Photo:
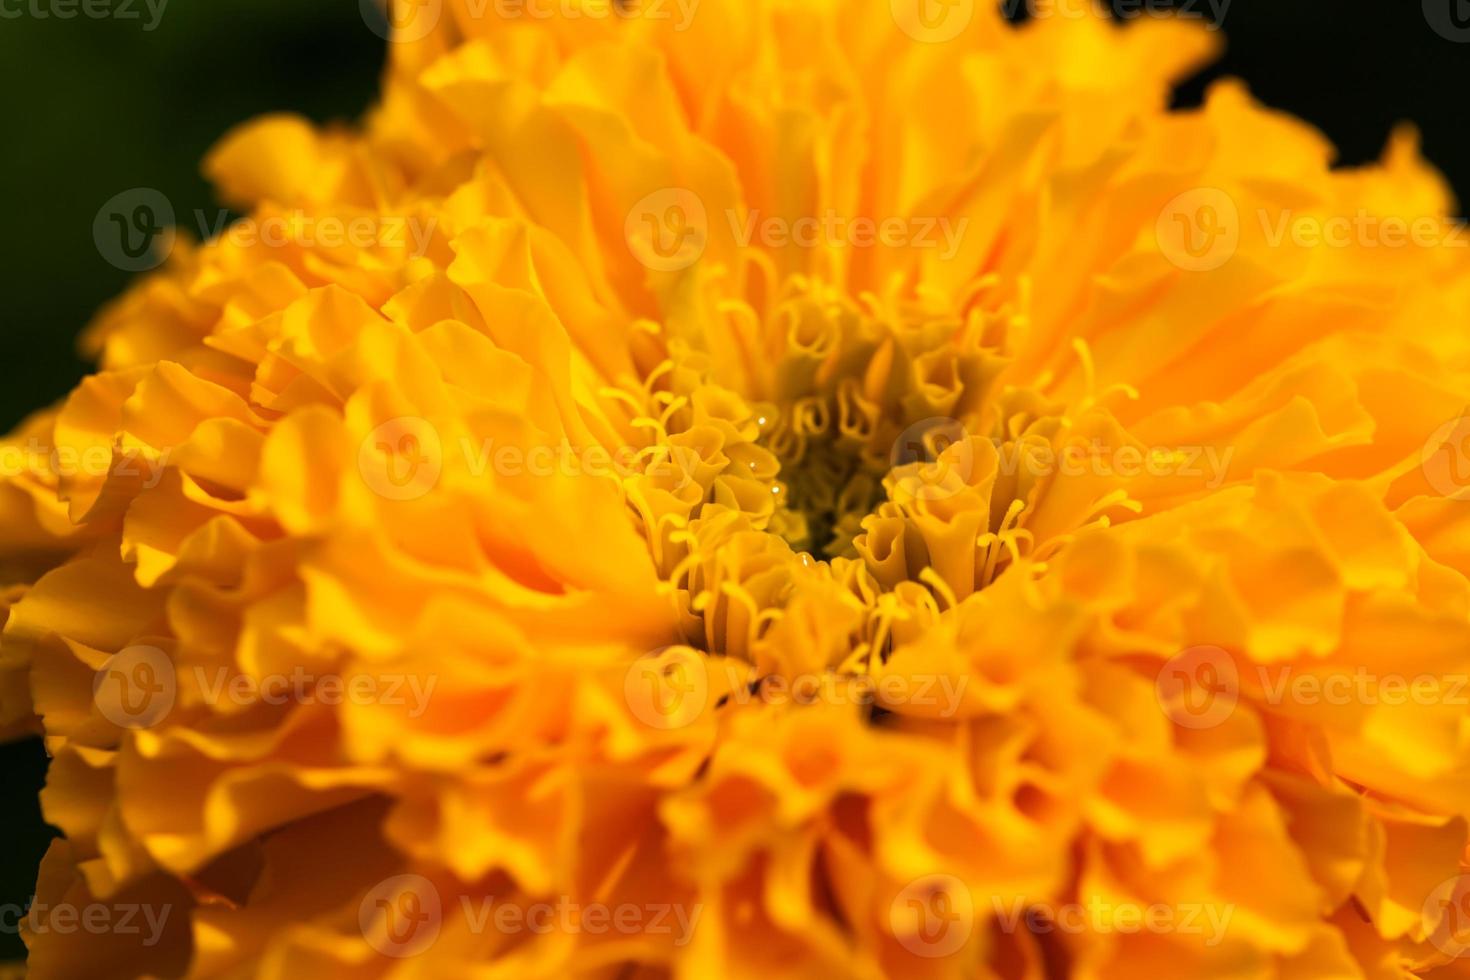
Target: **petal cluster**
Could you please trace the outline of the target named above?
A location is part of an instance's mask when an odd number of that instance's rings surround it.
[[[941,38],[902,1],[764,0],[696,6],[565,2],[557,12],[449,0],[403,5],[378,107],[352,131],[265,117],[230,134],[206,161],[219,192],[256,226],[295,230],[175,243],[168,264],[103,312],[85,336],[98,372],[1,442],[0,523],[0,726],[43,733],[52,762],[42,805],[58,829],[24,927],[36,976],[646,976],[1401,978],[1465,973],[1470,793],[1470,377],[1470,276],[1445,185],[1402,130],[1373,167],[1334,170],[1331,145],[1226,80],[1195,111],[1167,112],[1171,86],[1213,53],[1216,36],[1192,24],[1153,20],[1118,29],[1078,3],[1017,29],[984,4],[947,6],[964,28]],[[168,909],[155,931],[60,929],[60,908]],[[1434,243],[1393,248],[1362,230],[1415,221]],[[1299,228],[1356,226],[1343,242],[1305,243]],[[325,224],[363,232],[327,242]]]

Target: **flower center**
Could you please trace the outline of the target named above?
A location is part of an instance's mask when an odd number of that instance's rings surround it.
[[[845,431],[839,423],[841,408],[818,396],[803,398],[783,412],[773,408],[761,441],[780,460],[778,509],[772,520],[772,530],[782,535],[795,550],[809,552],[818,557],[857,557],[851,539],[861,531],[861,521],[884,497],[882,478],[887,469],[886,454],[879,454],[854,431]]]
[[[1015,310],[988,297],[960,303],[864,292],[857,298],[812,278],[791,275],[778,289],[737,289],[747,300],[723,300],[702,313],[721,325],[699,347],[689,342],[678,319],[664,326],[666,355],[638,386],[617,394],[640,410],[635,426],[681,462],[677,473],[651,472],[626,484],[627,500],[673,603],[685,642],[699,649],[757,660],[819,636],[847,636],[840,650],[885,651],[894,622],[924,622],[982,588],[1031,546],[1022,511],[1033,484],[1024,474],[998,474],[989,433],[1004,431],[1017,438],[1046,412],[1028,391],[989,407],[988,397],[1005,362],[1006,327],[1017,320]]]
[[[954,339],[962,330],[960,320],[951,313],[915,309],[866,295],[859,301],[813,281],[793,277],[783,295],[760,315],[753,310],[749,321],[760,323],[756,356],[740,390],[757,403],[761,445],[779,461],[775,509],[769,527],[797,550],[819,558],[858,557],[852,540],[862,533],[862,521],[886,500],[884,480],[895,466],[934,459],[919,430],[961,413],[965,389]]]

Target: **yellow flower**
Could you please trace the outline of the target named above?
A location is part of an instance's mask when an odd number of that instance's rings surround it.
[[[221,193],[250,216],[208,244],[177,243],[168,265],[103,313],[85,338],[100,370],[5,441],[0,499],[0,722],[13,734],[41,726],[53,760],[42,804],[57,828],[24,929],[36,975],[348,976],[1363,977],[1464,974],[1470,781],[1470,479],[1466,472],[1470,282],[1444,184],[1400,131],[1377,167],[1333,171],[1327,142],[1222,81],[1198,111],[1167,113],[1169,86],[1211,56],[1216,36],[1196,25],[1150,20],[1118,31],[1081,2],[1016,29],[985,5],[768,0],[683,7],[583,1],[510,7],[440,0],[402,6],[381,103],[358,132],[320,131],[290,116],[257,120],[225,139],[206,164]]]

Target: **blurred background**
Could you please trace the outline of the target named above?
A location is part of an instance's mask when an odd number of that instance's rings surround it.
[[[130,188],[155,187],[170,200],[181,222],[192,226],[195,208],[217,215],[219,206],[198,171],[204,153],[230,126],[265,112],[289,109],[321,122],[354,119],[371,103],[386,45],[367,25],[357,0],[105,0],[117,15],[105,19],[41,17],[35,11],[66,9],[55,0],[0,0],[0,130],[9,149],[0,156],[0,424],[9,429],[30,411],[63,397],[87,369],[74,352],[74,338],[97,308],[124,288],[131,275],[108,264],[93,242],[93,222],[105,202]],[[1421,127],[1425,154],[1449,176],[1462,202],[1470,197],[1470,100],[1463,96],[1470,77],[1470,1],[1452,0],[1179,0],[1148,4],[1154,9],[1172,7],[1212,20],[1220,10],[1229,47],[1223,62],[1180,88],[1178,105],[1197,105],[1208,82],[1222,75],[1241,76],[1261,100],[1316,124],[1337,144],[1344,165],[1376,159],[1396,121],[1411,120]],[[0,903],[27,904],[50,832],[42,822],[36,796],[44,781],[45,755],[37,741],[0,746],[0,854]],[[0,915],[0,962],[25,955],[11,916]],[[1116,8],[1137,11],[1146,0],[1114,0]],[[1004,0],[1004,9],[1021,17],[1018,0]]]

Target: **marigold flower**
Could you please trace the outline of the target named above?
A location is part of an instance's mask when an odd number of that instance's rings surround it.
[[[35,975],[338,976],[1387,977],[1465,975],[1470,795],[1470,479],[1462,415],[1470,398],[1470,266],[1453,246],[1450,194],[1403,129],[1376,166],[1336,170],[1324,138],[1221,81],[1197,111],[1167,112],[1170,87],[1212,55],[1217,36],[1193,24],[1150,20],[1117,30],[1083,3],[1017,28],[982,3],[945,7],[960,29],[853,0],[764,0],[703,5],[686,21],[645,2],[512,16],[463,0],[401,8],[380,104],[357,131],[322,130],[286,115],[247,123],[210,154],[207,172],[252,225],[200,245],[178,240],[167,265],[102,313],[85,338],[99,371],[8,438],[0,500],[0,725],[43,732],[53,760],[42,804],[63,835],[46,856],[25,931]],[[61,908],[164,910],[143,930],[60,928]],[[1363,231],[1418,219],[1435,240],[1391,248]],[[1311,244],[1306,226],[1348,236]]]

